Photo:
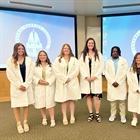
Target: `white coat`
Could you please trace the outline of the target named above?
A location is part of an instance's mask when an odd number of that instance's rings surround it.
[[[54,62],[53,68],[55,76],[56,76],[56,83],[55,100],[57,102],[64,102],[68,100],[76,100],[81,98],[80,90],[79,85],[78,77],[77,77],[79,73],[79,64],[78,60],[74,57],[71,57],[68,65],[68,73],[67,70],[67,64],[64,58],[61,59],[61,64],[59,61],[59,57],[57,57]],[[68,78],[72,79],[71,80],[69,83],[65,84],[65,83]]]
[[[114,63],[111,57],[109,60],[107,60],[105,67],[105,76],[107,80],[107,99],[108,101],[125,100],[126,98],[127,93],[126,86],[126,78],[128,67],[126,59],[125,59],[121,57],[119,57],[117,71],[115,75],[115,70]],[[119,86],[115,88],[112,84],[115,82],[116,82],[120,85]]]
[[[92,93],[97,94],[102,93],[102,74],[104,66],[104,62],[102,54],[99,52],[98,51],[99,58],[100,59],[96,58],[96,62],[94,57],[94,55],[92,59],[91,70],[91,77],[94,76],[98,78],[96,79],[95,80],[91,82],[91,89]],[[88,94],[90,94],[90,86],[89,82],[84,78],[89,77],[90,77],[89,66],[89,59],[88,54],[85,58],[85,62],[84,63],[83,56],[84,55],[81,55],[79,60],[80,66],[80,85],[81,93]]]
[[[17,68],[15,68],[15,66],[13,62],[13,59],[12,58],[8,59],[7,63],[7,67],[6,72],[8,78],[10,82],[10,87],[11,103],[11,107],[13,108],[20,107],[24,107],[34,103],[34,98],[32,86],[33,69],[33,64],[30,58],[28,57],[25,58],[26,71],[26,75],[25,82],[23,82],[22,75],[21,75],[19,63],[18,64]],[[22,85],[26,87],[26,91],[23,91],[19,90],[19,87]]]
[[[35,66],[34,69],[33,83],[34,87],[35,101],[35,108],[40,109],[40,108],[44,108],[45,107],[47,109],[55,106],[54,97],[55,84],[53,83],[55,83],[55,79],[52,69],[53,68],[48,65],[46,67],[46,78],[45,82],[46,81],[50,84],[48,85],[47,86],[38,84],[39,80],[42,79],[42,72],[43,68],[40,64],[40,66]]]
[[[140,85],[138,85],[138,83],[137,74],[132,72],[131,70],[130,72],[130,68],[127,73],[128,88],[128,111],[133,112],[140,114],[140,93],[135,92],[138,90],[140,91]]]

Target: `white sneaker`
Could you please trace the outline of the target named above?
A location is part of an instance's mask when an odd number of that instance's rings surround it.
[[[121,116],[121,123],[126,123],[126,119],[125,116]]]
[[[112,115],[109,117],[109,121],[112,122],[115,120],[116,116],[115,115]]]
[[[132,126],[136,126],[138,122],[137,118],[134,117],[132,121],[131,120],[131,124]]]

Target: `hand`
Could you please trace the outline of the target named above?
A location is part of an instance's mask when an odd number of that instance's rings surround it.
[[[135,92],[140,93],[140,91],[138,90]]]
[[[50,84],[47,82],[45,80],[43,85],[48,86]]]
[[[43,85],[44,85],[44,80],[40,79],[38,83],[38,84]]]
[[[91,76],[91,81],[93,81],[98,78],[94,76],[92,78]]]
[[[70,82],[71,79],[69,77],[65,83],[66,83],[66,84]]]
[[[18,88],[22,91],[26,91],[26,87],[25,87],[22,85]]]
[[[91,78],[89,77],[84,78],[89,82],[91,82]]]
[[[119,86],[120,85],[116,82],[115,82],[112,84],[115,88]]]

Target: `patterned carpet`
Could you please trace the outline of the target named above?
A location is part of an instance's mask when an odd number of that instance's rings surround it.
[[[97,123],[95,119],[90,123],[87,122],[88,112],[86,104],[85,99],[76,102],[76,112],[75,110],[76,123],[65,126],[62,123],[62,119],[61,108],[60,104],[57,104],[55,108],[55,116],[57,125],[53,128],[50,128],[49,123],[46,127],[41,124],[41,116],[39,110],[34,109],[34,107],[30,105],[29,121],[30,131],[26,133],[20,134],[19,135],[16,129],[15,119],[14,118],[12,109],[10,107],[10,102],[8,102],[0,103],[0,140],[140,140],[140,124],[139,122],[137,127],[132,127],[130,124],[132,118],[132,114],[131,113],[127,111],[127,123],[125,124],[121,124],[119,114],[118,112],[117,117],[114,122],[109,122],[108,119],[110,115],[110,107],[109,103],[106,99],[106,95],[104,92],[103,96],[100,115],[101,115],[102,119],[102,123]],[[140,114],[138,118],[140,122]],[[48,119],[49,121],[49,116]]]

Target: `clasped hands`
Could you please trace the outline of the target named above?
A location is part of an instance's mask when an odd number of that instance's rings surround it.
[[[116,82],[115,82],[112,84],[115,88],[119,86],[120,85]]]
[[[140,93],[140,91],[138,90],[135,92]]]
[[[88,77],[84,78],[89,82],[91,82],[95,80],[96,79],[98,78],[94,76],[90,78],[91,77]]]
[[[72,79],[68,78],[65,83],[66,84],[70,82],[71,80]]]
[[[22,91],[26,91],[26,87],[22,85],[18,88]]]
[[[40,79],[38,83],[38,84],[47,86],[49,83],[47,81]]]

